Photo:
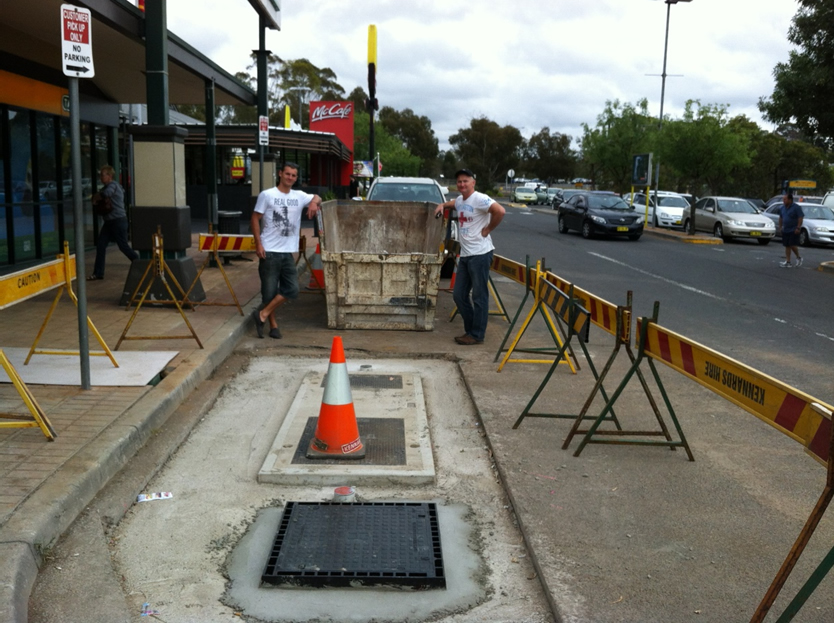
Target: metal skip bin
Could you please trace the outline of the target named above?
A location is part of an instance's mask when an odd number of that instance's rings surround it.
[[[435,203],[380,201],[329,201],[322,204],[321,256],[324,270],[329,328],[346,329],[432,330],[441,268],[443,260],[444,219],[434,217]]]

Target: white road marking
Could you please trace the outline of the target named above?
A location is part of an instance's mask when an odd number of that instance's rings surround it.
[[[730,301],[727,299],[699,289],[693,287],[644,270],[635,267],[615,259],[593,252],[589,252],[589,254],[613,263],[620,265],[637,272],[645,275],[665,282],[685,290],[711,298],[717,300],[728,302]]]

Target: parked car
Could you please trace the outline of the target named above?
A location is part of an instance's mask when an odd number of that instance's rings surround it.
[[[517,203],[531,204],[536,203],[537,199],[536,193],[533,188],[525,187],[518,187],[513,190],[512,200]]]
[[[766,245],[775,237],[775,225],[769,218],[761,214],[745,199],[736,197],[703,197],[695,205],[695,230],[710,232],[716,236],[726,240],[737,238],[755,239],[760,245]],[[689,216],[685,215],[684,229],[689,229]]]
[[[825,205],[823,197],[803,195],[794,193],[793,196],[795,202],[802,203],[809,202],[807,203],[821,204]],[[772,196],[766,203],[766,209],[774,205],[781,205],[783,202],[783,194]]]
[[[744,198],[753,205],[759,212],[763,212],[766,208],[766,203],[763,199],[753,198],[746,197],[748,198]]]
[[[545,203],[552,206],[555,198],[560,192],[562,189],[555,187],[551,187],[547,189],[547,197]]]
[[[626,236],[631,240],[638,240],[643,233],[644,219],[620,197],[612,193],[598,193],[587,191],[576,192],[558,208],[558,229],[560,233],[566,233],[570,230],[579,231],[584,238],[590,238],[596,235],[615,236]]]
[[[536,195],[536,203],[547,204],[547,187],[543,184],[535,189]]]
[[[802,203],[801,207],[804,216],[799,238],[800,246],[808,246],[812,244],[827,245],[834,245],[834,210],[821,204]],[[767,209],[763,214],[772,220],[776,226],[776,236],[781,238],[782,233],[778,226],[780,215],[781,204],[776,204]]]
[[[434,180],[430,178],[410,177],[378,177],[373,180],[367,195],[367,201],[402,201],[421,202],[442,203],[446,201],[445,190]]]
[[[563,189],[559,188],[551,204],[554,210],[559,208],[560,205],[566,201],[571,197],[576,194],[582,192],[587,192],[580,189]]]
[[[820,203],[825,206],[830,208],[834,211],[834,192],[827,192]]]
[[[648,222],[657,227],[681,227],[685,211],[689,209],[690,205],[686,199],[680,194],[668,191],[653,191],[649,193],[648,206]],[[645,214],[646,210],[647,198],[645,192],[628,193],[624,198],[627,203],[633,206],[638,213]],[[660,208],[655,209],[655,195]]]

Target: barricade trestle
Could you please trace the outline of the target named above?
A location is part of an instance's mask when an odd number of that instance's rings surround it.
[[[125,310],[129,309],[132,302],[136,301],[136,297],[143,284],[147,282],[135,309],[123,331],[116,345],[116,351],[124,340],[194,339],[200,348],[204,348],[183,310],[180,302],[174,294],[168,282],[169,277],[183,297],[182,302],[189,305],[193,311],[193,306],[175,277],[167,267],[164,257],[164,251],[163,236],[160,229],[153,236],[153,256],[129,300]],[[190,331],[190,335],[157,335],[135,336],[128,337],[127,334],[155,281],[160,280],[171,297],[171,301],[154,301],[154,304],[174,304]]]

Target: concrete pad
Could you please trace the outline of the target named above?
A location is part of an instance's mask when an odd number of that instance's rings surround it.
[[[325,367],[310,371],[305,377],[258,474],[258,482],[300,485],[341,485],[349,482],[354,485],[431,484],[436,479],[421,376],[388,365],[368,364],[358,366],[348,364],[348,371],[351,381],[351,393],[357,418],[401,419],[404,427],[405,465],[372,464],[371,460],[343,460],[339,463],[293,462],[309,418],[318,416],[324,391]],[[379,376],[402,381],[402,388],[365,386],[360,380]],[[376,439],[362,439],[368,449]]]
[[[291,587],[259,586],[282,514],[280,508],[263,509],[230,555],[227,565],[230,585],[221,601],[234,609],[245,612],[246,616],[277,623],[298,621],[298,613],[303,613],[307,619],[338,623],[356,621],[359,614],[373,612],[376,620],[423,620],[469,610],[486,598],[486,590],[480,577],[487,571],[473,544],[473,530],[465,518],[472,513],[464,504],[448,504],[436,499],[447,588],[420,591],[373,587],[344,589],[330,588],[318,589]]]
[[[179,351],[123,351],[113,353],[119,367],[115,368],[108,356],[90,356],[91,386],[140,386],[149,384],[177,355]],[[34,354],[28,365],[23,365],[29,352],[29,348],[4,348],[3,351],[25,384],[56,385],[81,385],[79,355],[56,355]],[[12,383],[4,369],[0,368],[0,383]]]

